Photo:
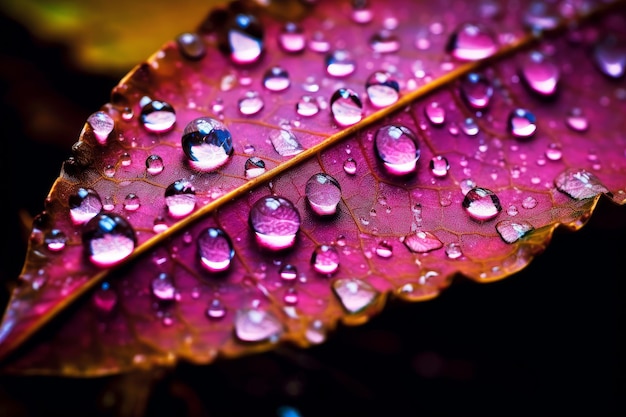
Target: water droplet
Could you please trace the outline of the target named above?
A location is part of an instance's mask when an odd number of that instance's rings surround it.
[[[364,311],[366,308],[375,303],[380,294],[372,285],[362,280],[355,278],[344,278],[335,280],[332,285],[333,290],[345,310],[351,314],[356,314]]]
[[[491,82],[484,75],[477,73],[471,73],[462,79],[460,86],[460,90],[461,96],[469,107],[475,110],[481,110],[486,108],[489,104],[494,92]]]
[[[388,106],[396,102],[399,97],[399,84],[396,79],[392,77],[389,73],[382,71],[375,71],[368,79],[365,86],[368,97],[372,105],[379,108]]]
[[[301,153],[304,149],[292,131],[284,129],[278,130],[272,130],[270,133],[269,138],[275,151],[282,156],[292,156]]]
[[[400,48],[400,40],[398,36],[391,31],[382,29],[384,30],[375,33],[371,36],[369,40],[369,44],[371,48],[374,52],[381,53],[390,53],[397,52]]]
[[[561,159],[562,157],[562,150],[560,145],[556,143],[553,143],[549,144],[545,152],[545,154],[546,158],[552,161],[557,161]]]
[[[352,0],[352,9],[351,18],[355,23],[364,24],[371,22],[373,18],[374,14],[373,10],[372,10],[368,0]]]
[[[124,209],[128,211],[135,211],[139,209],[141,204],[140,201],[139,197],[135,194],[133,193],[129,193],[125,198],[123,204]]]
[[[465,134],[469,136],[474,136],[478,134],[480,130],[478,125],[474,119],[472,118],[466,118],[461,126],[462,129]]]
[[[145,129],[154,133],[163,133],[172,129],[176,121],[176,116],[174,108],[170,104],[163,101],[153,100],[144,105],[141,110],[140,116],[140,120]]]
[[[237,311],[235,322],[235,334],[240,341],[247,342],[259,342],[277,339],[283,331],[283,326],[279,319],[269,312],[257,309],[242,309]]]
[[[375,252],[379,257],[384,258],[390,258],[393,254],[393,247],[391,243],[387,241],[380,241],[376,247]]]
[[[321,216],[332,215],[336,213],[337,206],[341,198],[341,188],[337,180],[328,174],[322,173],[318,173],[310,177],[305,186],[305,194],[310,207],[317,214]]]
[[[533,113],[525,109],[517,108],[510,113],[507,126],[508,130],[514,137],[522,139],[530,138],[535,134],[537,127],[536,122],[536,118]]]
[[[97,215],[87,222],[82,233],[82,241],[91,262],[98,266],[107,267],[118,263],[130,255],[133,251],[137,243],[135,233],[130,224],[121,216],[111,213]]]
[[[404,237],[402,241],[409,250],[414,253],[425,253],[442,248],[443,244],[435,235],[430,232],[422,231],[417,231]]]
[[[429,167],[432,174],[436,177],[441,178],[447,176],[450,166],[448,160],[444,156],[438,155],[432,158],[429,163]]]
[[[363,116],[363,105],[357,93],[350,89],[346,88],[339,88],[332,96],[330,100],[330,108],[335,121],[341,126],[350,126],[360,121]]]
[[[284,280],[289,282],[294,281],[297,277],[297,269],[294,265],[290,264],[286,264],[280,267],[279,274],[280,278]]]
[[[168,213],[175,218],[180,218],[188,215],[194,210],[196,203],[196,197],[194,188],[189,181],[182,179],[177,181],[176,181],[168,186],[165,191],[165,202],[168,209]]]
[[[264,106],[264,102],[260,95],[256,92],[250,91],[245,94],[238,102],[238,108],[241,114],[248,116],[254,115],[258,113],[262,110]]]
[[[212,171],[224,165],[230,158],[233,152],[232,136],[224,124],[217,120],[209,117],[201,117],[192,121],[185,127],[182,138],[182,147],[185,154],[188,157],[191,167],[203,171]]]
[[[344,161],[343,168],[345,172],[349,175],[355,175],[357,170],[357,165],[356,160],[352,159],[354,158],[349,157]]]
[[[477,221],[485,221],[493,219],[499,214],[502,209],[499,199],[495,193],[490,190],[485,188],[476,187],[468,191],[463,200],[462,205],[471,218]]]
[[[609,36],[602,39],[594,46],[592,54],[593,60],[599,70],[604,74],[612,78],[621,78],[626,72],[626,46],[618,41],[618,39],[612,36]]]
[[[67,239],[66,234],[62,231],[58,229],[52,229],[44,238],[44,242],[49,250],[53,252],[58,252],[64,249],[66,245]]]
[[[305,50],[306,45],[306,41],[303,29],[298,23],[288,22],[282,27],[278,37],[278,45],[284,52],[291,53],[299,53]]]
[[[100,313],[108,314],[111,313],[117,304],[118,300],[118,296],[116,292],[111,288],[108,282],[103,282],[100,286],[94,293],[92,299],[93,305],[97,310]]]
[[[278,92],[286,90],[290,85],[290,80],[289,75],[286,70],[278,66],[273,66],[266,71],[263,77],[263,86],[267,89],[274,92]]]
[[[295,206],[288,200],[282,197],[274,196],[266,196],[255,202],[250,211],[249,216],[249,222],[255,234],[257,242],[263,247],[273,250],[280,250],[288,248],[294,245],[296,236],[300,226],[300,215]]]
[[[522,64],[520,70],[522,78],[528,88],[533,92],[543,96],[550,96],[555,94],[560,76],[560,70],[554,63],[543,54],[534,50],[526,58]]]
[[[548,2],[541,0],[534,0],[528,4],[528,6],[523,16],[523,22],[527,28],[537,32],[554,29],[560,24],[561,18],[553,3]]]
[[[450,259],[457,259],[463,256],[462,250],[460,244],[455,242],[453,242],[446,245],[445,250],[446,256]]]
[[[101,199],[98,193],[94,189],[79,188],[74,194],[70,195],[68,202],[70,210],[70,216],[74,224],[77,225],[85,223],[102,211],[103,205]]]
[[[515,242],[533,230],[535,228],[528,222],[523,220],[521,221],[504,220],[496,223],[496,228],[501,237],[505,242],[509,243],[513,243]]]
[[[131,155],[127,152],[125,152],[121,154],[119,158],[119,161],[121,165],[127,167],[131,165],[132,161]]]
[[[474,181],[470,178],[466,178],[466,179],[461,180],[460,185],[461,191],[465,196],[472,188],[476,187],[476,185]]]
[[[308,43],[308,46],[310,50],[315,52],[322,53],[328,52],[330,49],[330,42],[326,38],[323,32],[319,31],[315,31],[312,35]]]
[[[263,37],[264,39],[264,31],[259,21],[253,15],[240,13],[234,16],[226,32],[226,39],[221,40],[221,47],[229,57],[233,63],[245,65],[257,62],[260,58],[264,50]]]
[[[424,111],[425,114],[428,119],[433,125],[438,126],[442,125],[445,121],[446,113],[444,108],[437,102],[431,102],[425,106]]]
[[[206,314],[209,319],[216,320],[222,319],[226,314],[226,309],[220,299],[214,297],[210,302],[208,307],[206,311]]]
[[[378,156],[382,161],[388,172],[394,175],[405,175],[414,172],[418,160],[420,156],[420,151],[415,133],[407,127],[400,125],[388,125],[380,128],[375,135],[375,149]]]
[[[330,76],[337,77],[345,77],[352,74],[356,68],[356,63],[349,52],[345,50],[337,50],[327,54],[325,59],[326,71]]]
[[[323,274],[333,274],[339,267],[339,253],[333,246],[321,244],[316,247],[312,254],[310,262],[316,272]]]
[[[608,193],[609,191],[594,174],[582,169],[568,169],[555,178],[554,183],[557,189],[575,199],[580,200],[594,197],[599,194]]]
[[[515,216],[519,214],[519,212],[517,206],[513,205],[510,205],[507,210],[507,214],[510,216]]]
[[[97,111],[89,116],[87,120],[88,125],[90,126],[96,138],[100,144],[105,144],[109,135],[113,131],[114,127],[114,121],[109,114],[103,111]]]
[[[153,154],[147,157],[145,163],[147,172],[152,175],[157,175],[161,173],[164,169],[164,163],[162,158],[158,155]]]
[[[319,112],[319,107],[316,101],[313,97],[309,96],[302,96],[296,105],[296,112],[301,116],[308,117],[313,116]]]
[[[151,285],[151,292],[158,300],[167,302],[168,301],[173,301],[176,296],[176,290],[173,279],[168,273],[162,273],[152,280]]]
[[[308,341],[313,344],[318,344],[323,343],[326,339],[326,331],[323,324],[320,320],[316,320],[311,322],[307,328],[305,332],[305,336]]]
[[[538,204],[538,202],[534,197],[530,196],[527,196],[522,202],[522,207],[525,209],[531,209],[535,208]]]
[[[460,60],[474,61],[486,58],[494,54],[497,50],[497,44],[492,34],[484,28],[478,25],[470,23],[465,23],[458,28],[450,37],[446,47],[446,51],[456,58]]]
[[[286,289],[283,297],[283,301],[288,305],[292,306],[297,304],[299,300],[298,293],[296,289],[297,288],[291,287]]]
[[[577,132],[582,132],[586,131],[589,127],[589,121],[587,117],[583,113],[582,109],[575,107],[570,110],[567,115],[566,119],[566,123],[568,127]]]
[[[264,161],[257,157],[252,157],[247,159],[244,166],[245,176],[248,179],[256,178],[266,172],[266,167]]]
[[[176,41],[181,54],[187,59],[192,60],[198,60],[202,58],[206,55],[206,48],[201,38],[198,34],[194,33],[183,33],[177,36]]]
[[[108,164],[110,165],[106,165],[103,171],[104,175],[109,178],[113,178],[115,176],[116,170],[114,165]]]
[[[230,237],[220,228],[209,227],[201,232],[197,240],[197,250],[201,265],[208,271],[212,273],[217,273],[225,271],[229,268],[232,260],[235,254]]]

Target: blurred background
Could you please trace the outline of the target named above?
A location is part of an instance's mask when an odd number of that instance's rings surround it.
[[[502,281],[482,286],[461,279],[434,301],[412,304],[391,303],[383,313],[364,326],[338,329],[323,345],[305,350],[287,348],[199,368],[184,364],[165,372],[83,380],[48,377],[0,377],[0,416],[267,416],[294,417],[346,415],[478,416],[626,415],[626,283],[626,209],[603,201],[588,225],[578,232],[558,231],[548,249],[525,270]],[[31,218],[43,209],[43,201],[88,116],[109,100],[110,91],[127,72],[180,32],[193,29],[215,2],[185,0],[140,2],[92,0],[87,1],[1,0],[0,5],[0,83],[2,126],[3,234],[7,239],[2,248],[0,302],[3,309],[24,259]]]

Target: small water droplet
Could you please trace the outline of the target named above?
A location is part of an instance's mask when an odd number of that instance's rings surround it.
[[[576,107],[571,109],[568,113],[566,117],[566,123],[568,127],[574,131],[578,132],[582,132],[586,131],[589,127],[589,120],[584,114],[581,108]]]
[[[522,64],[520,70],[522,78],[528,88],[533,92],[543,96],[551,96],[555,94],[560,76],[560,71],[556,64],[543,54],[537,51],[532,51],[526,58]]]
[[[519,211],[516,205],[510,205],[507,210],[507,214],[510,216],[514,216],[518,215]]]
[[[212,273],[217,273],[225,271],[229,268],[232,260],[235,254],[230,237],[220,228],[210,227],[201,232],[197,239],[197,252],[202,266],[208,271]]]
[[[258,309],[242,309],[237,311],[235,322],[235,334],[240,341],[247,342],[259,342],[277,339],[283,331],[283,326],[279,319],[270,312]]]
[[[85,223],[102,211],[103,205],[101,199],[98,193],[92,189],[80,188],[68,198],[68,202],[70,210],[70,216],[74,225],[79,225]]]
[[[352,11],[351,16],[352,20],[356,23],[362,24],[366,24],[372,21],[374,14],[373,10],[371,8],[369,0],[352,0]]]
[[[316,247],[312,254],[310,262],[316,272],[329,275],[337,271],[339,267],[339,253],[333,246],[321,244]]]
[[[294,265],[290,264],[286,264],[280,267],[279,274],[280,278],[285,281],[290,282],[294,281],[297,277],[298,271],[297,273],[297,269]]]
[[[245,177],[248,179],[256,178],[266,172],[266,167],[264,161],[257,157],[252,157],[247,159],[244,165]]]
[[[297,233],[300,226],[300,215],[295,206],[288,200],[282,197],[276,196],[266,196],[256,201],[249,212],[249,222],[255,234],[257,242],[263,247],[272,250],[280,250],[288,248],[294,245]]]
[[[465,196],[472,188],[476,187],[476,183],[470,178],[466,178],[466,179],[461,180],[460,185],[461,191]]]
[[[65,233],[58,229],[52,229],[44,238],[44,242],[49,250],[53,252],[58,252],[64,249],[66,245],[67,241],[67,237]]]
[[[561,146],[557,143],[550,143],[545,151],[545,155],[548,160],[553,161],[557,161],[561,159],[562,157],[562,151]]]
[[[175,218],[180,218],[188,215],[194,210],[196,203],[196,197],[194,188],[190,182],[184,179],[176,181],[168,186],[165,191],[165,202],[168,209],[168,213]]]
[[[145,129],[154,133],[164,133],[172,129],[176,121],[176,116],[174,108],[167,102],[156,100],[154,100],[142,106],[140,116],[140,120]]]
[[[116,170],[114,165],[109,165],[106,165],[103,172],[105,176],[109,178],[113,178],[115,176]]]
[[[487,77],[482,74],[476,73],[470,73],[462,79],[460,86],[460,92],[461,96],[470,108],[476,110],[481,110],[487,108],[490,102],[494,92],[492,84]]]
[[[203,58],[206,54],[206,47],[201,38],[198,34],[186,32],[181,34],[177,36],[176,41],[178,47],[182,56],[183,56],[187,59],[195,61]]]
[[[290,85],[290,80],[289,75],[287,71],[281,67],[277,66],[273,66],[266,71],[263,77],[263,86],[267,89],[274,92],[278,92],[286,90]]]
[[[89,116],[87,120],[88,125],[90,126],[97,140],[101,144],[105,144],[109,135],[113,130],[115,125],[114,121],[109,114],[103,111],[97,111]]]
[[[111,213],[99,214],[94,217],[85,224],[82,234],[82,241],[91,262],[98,266],[107,267],[118,263],[130,255],[133,251],[137,243],[135,233],[130,224],[121,216]]]
[[[119,161],[122,166],[127,167],[131,165],[132,161],[131,155],[127,152],[125,152],[121,154],[119,158]]]
[[[505,242],[509,243],[513,243],[515,242],[533,230],[535,228],[528,222],[523,220],[521,221],[504,220],[496,223],[496,228],[501,237]]]
[[[456,58],[460,60],[474,61],[486,58],[494,54],[497,50],[497,44],[492,34],[484,28],[478,25],[470,23],[464,23],[454,32],[451,35],[446,46],[446,51]]]
[[[343,168],[345,172],[349,175],[355,175],[357,170],[357,165],[356,160],[352,159],[354,158],[349,157],[344,161]]]
[[[176,296],[176,290],[173,279],[168,273],[162,273],[152,280],[151,285],[151,291],[154,296],[160,301],[168,302],[174,300]]]
[[[444,156],[438,155],[432,158],[429,163],[429,168],[433,176],[440,178],[447,176],[450,166],[448,160]]]
[[[328,52],[330,49],[330,42],[326,38],[322,31],[317,31],[312,34],[310,40],[309,38],[308,46],[310,50],[315,52],[322,53]]]
[[[306,40],[303,28],[299,24],[292,22],[287,22],[281,29],[278,35],[278,45],[284,52],[291,53],[299,53],[305,50],[306,44]]]
[[[356,68],[356,63],[349,52],[345,50],[337,50],[327,54],[325,59],[326,71],[330,76],[337,77],[345,77],[352,74]]]
[[[383,240],[384,241],[379,242],[377,246],[376,247],[375,252],[379,257],[384,258],[390,258],[393,254],[393,247],[391,243],[387,241]]]
[[[555,178],[554,183],[557,189],[575,199],[580,200],[594,197],[599,194],[610,192],[600,181],[598,177],[591,173],[583,169],[568,169],[560,174]]]
[[[388,172],[394,175],[405,175],[415,171],[416,164],[420,156],[420,151],[415,133],[406,126],[398,125],[389,125],[381,127],[376,133],[375,138],[375,148],[377,156],[380,158]]]
[[[377,32],[372,35],[369,40],[369,44],[372,50],[377,53],[390,53],[397,52],[400,48],[400,38],[395,34],[392,31],[383,29],[383,30]]]
[[[299,302],[298,292],[295,287],[286,288],[283,298],[284,303],[291,306],[295,305]]]
[[[372,285],[362,280],[355,278],[342,278],[334,281],[332,287],[335,294],[341,303],[343,308],[350,314],[356,314],[362,312],[375,302],[379,298],[380,294]]]
[[[534,0],[529,2],[526,10],[523,15],[523,22],[526,27],[536,32],[541,32],[545,30],[550,30],[555,28],[560,24],[561,18],[556,8],[554,3],[541,0]]]
[[[141,204],[139,197],[135,194],[133,193],[129,193],[125,198],[123,204],[124,209],[127,211],[135,211],[139,209]]]
[[[442,106],[437,102],[429,102],[424,108],[424,112],[429,121],[434,125],[437,126],[444,124],[445,120],[446,112],[443,106]]]
[[[209,319],[215,320],[219,320],[225,317],[227,311],[221,300],[218,298],[213,298],[209,303],[209,305],[206,311],[206,314]]]
[[[532,137],[535,133],[537,128],[536,121],[536,117],[529,110],[518,108],[512,111],[509,116],[507,126],[509,132],[516,138],[525,139]]]
[[[318,173],[310,177],[305,186],[305,194],[310,207],[317,215],[324,216],[336,214],[337,205],[341,199],[341,188],[337,180],[328,174],[322,173]]]
[[[247,116],[254,115],[258,113],[263,109],[264,105],[264,101],[258,93],[253,91],[248,91],[238,102],[238,108],[241,114]]]
[[[456,242],[453,242],[446,245],[445,250],[446,256],[450,259],[457,259],[463,256],[462,250],[460,244]]]
[[[417,231],[404,237],[402,241],[409,250],[414,253],[425,253],[433,251],[442,248],[443,244],[435,235],[430,232],[424,231]]]
[[[319,107],[316,100],[310,96],[302,96],[296,104],[296,112],[301,116],[308,117],[313,116],[319,112]]]
[[[326,339],[326,331],[323,324],[320,320],[316,320],[311,322],[307,328],[305,332],[305,336],[308,341],[313,344],[318,344],[323,343]]]
[[[151,175],[157,175],[161,173],[164,169],[164,164],[163,159],[158,155],[154,154],[147,157],[145,163],[146,167],[146,171]]]
[[[224,165],[230,158],[233,152],[232,136],[224,124],[217,120],[209,117],[201,117],[192,121],[185,127],[182,138],[182,148],[189,161],[190,167],[203,171],[212,171]]]
[[[357,93],[350,89],[346,88],[340,88],[334,92],[330,100],[330,108],[335,121],[341,126],[350,126],[360,121],[363,116],[363,105]]]
[[[526,196],[522,202],[522,207],[525,209],[531,209],[535,208],[538,204],[538,202],[534,197],[530,196],[527,197]]]
[[[626,73],[626,45],[618,41],[618,39],[612,36],[609,36],[602,39],[595,44],[592,54],[593,60],[599,70],[607,76],[615,79],[620,78]]]
[[[391,76],[388,72],[382,71],[375,71],[368,79],[365,86],[368,97],[372,105],[379,108],[388,106],[394,103],[398,100],[400,87],[396,79]]]
[[[225,38],[221,40],[220,44],[221,48],[229,57],[233,63],[245,65],[258,62],[264,50],[264,45],[263,41],[264,35],[264,30],[257,18],[249,14],[239,13],[234,16],[228,25]]]
[[[100,313],[108,314],[111,313],[117,304],[118,300],[118,296],[116,292],[110,286],[108,282],[105,282],[100,285],[100,287],[94,292],[92,300],[93,305],[97,310]]]
[[[272,130],[269,135],[269,138],[275,151],[282,156],[292,156],[301,153],[304,149],[300,143],[297,139],[294,133],[290,130],[282,129],[277,130]]]
[[[478,134],[480,130],[478,125],[474,119],[470,117],[469,117],[464,120],[464,121],[461,126],[462,129],[465,134],[469,136],[474,136]]]
[[[468,191],[464,198],[462,205],[471,218],[479,222],[490,220],[496,217],[502,209],[499,198],[497,196],[493,191],[485,188],[475,187]]]

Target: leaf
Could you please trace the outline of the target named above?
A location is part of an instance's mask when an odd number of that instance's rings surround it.
[[[379,312],[388,296],[410,301],[433,299],[459,274],[479,282],[490,282],[515,274],[545,249],[556,227],[582,228],[602,195],[624,204],[626,144],[616,115],[624,110],[624,15],[578,10],[580,16],[539,16],[507,4],[461,10],[462,22],[445,15],[442,6],[399,1],[357,9],[356,20],[371,16],[371,22],[356,22],[351,4],[318,3],[299,22],[305,34],[305,50],[289,51],[275,43],[285,23],[273,10],[238,3],[212,13],[193,36],[170,42],[121,81],[104,107],[89,119],[33,227],[27,259],[0,326],[0,352],[6,372],[93,376],[168,365],[180,360],[199,364],[267,349],[288,341],[304,347],[322,342],[337,323],[360,324]],[[240,46],[233,55],[223,44],[226,24],[236,17],[246,29],[230,35]],[[377,70],[377,92],[383,96],[367,96],[364,85]],[[528,34],[527,23],[556,24],[555,29]],[[298,40],[299,31],[289,26],[290,40]],[[396,81],[400,98],[392,101]]]

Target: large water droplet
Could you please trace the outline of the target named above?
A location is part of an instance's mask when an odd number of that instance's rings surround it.
[[[375,288],[365,281],[355,278],[336,279],[332,285],[333,290],[345,310],[351,314],[356,314],[364,311],[366,308],[375,303],[380,294]]]
[[[146,171],[151,175],[157,175],[161,173],[164,169],[164,163],[162,158],[158,155],[153,154],[147,157],[145,163],[146,167]]]
[[[571,109],[568,113],[566,117],[566,123],[569,128],[577,132],[582,132],[586,131],[589,127],[589,120],[584,114],[581,108],[576,107]]]
[[[238,64],[251,64],[257,62],[260,58],[264,50],[264,45],[263,41],[264,35],[264,31],[259,21],[253,15],[240,13],[234,16],[227,29],[226,34],[226,38],[222,42],[221,47],[230,58],[233,63]]]
[[[600,181],[598,177],[591,173],[583,169],[568,169],[555,178],[554,183],[557,189],[575,199],[580,200],[594,197],[599,194],[610,192]]]
[[[256,309],[242,309],[237,311],[235,322],[235,334],[240,341],[247,342],[259,342],[277,339],[283,331],[283,326],[279,319],[271,313],[267,311]]]
[[[269,135],[269,138],[275,150],[279,155],[284,156],[292,156],[301,153],[304,149],[292,131],[284,129],[278,130],[272,130]]]
[[[177,181],[176,181],[168,186],[165,191],[165,202],[168,208],[168,212],[172,217],[179,218],[186,216],[194,210],[196,202],[196,197],[194,188],[189,181],[182,179]]]
[[[328,174],[323,173],[313,174],[307,182],[305,188],[305,194],[308,202],[312,210],[317,214],[322,216],[335,214],[338,204],[341,199],[341,188],[337,180]]]
[[[282,197],[276,196],[266,196],[255,202],[250,211],[249,216],[249,222],[255,234],[257,242],[263,247],[273,250],[280,250],[288,248],[294,245],[296,236],[300,226],[300,214],[294,205],[288,200]]]
[[[177,36],[176,41],[178,47],[182,56],[183,56],[187,59],[195,61],[203,58],[206,54],[206,48],[204,43],[199,35],[195,33],[190,33],[186,32],[181,34]]]
[[[508,130],[515,138],[526,139],[532,137],[535,133],[537,128],[535,115],[528,110],[520,108],[516,108],[509,114],[507,125]]]
[[[621,78],[626,72],[626,46],[613,36],[609,36],[602,39],[594,46],[592,54],[593,60],[599,70],[608,77],[615,78]]]
[[[418,231],[408,235],[404,237],[403,242],[408,249],[412,252],[417,253],[426,253],[435,250],[439,249],[443,247],[443,243],[433,234],[430,232],[422,231]]]
[[[477,73],[471,73],[462,79],[460,86],[460,90],[461,96],[468,105],[471,108],[475,110],[481,110],[486,108],[489,104],[494,91],[491,83],[488,78],[481,74]]]
[[[356,68],[356,63],[349,52],[345,50],[336,50],[326,55],[325,62],[326,68],[326,72],[333,77],[345,77],[352,74]]]
[[[484,28],[478,25],[470,23],[465,23],[458,28],[450,37],[446,47],[446,51],[456,58],[462,60],[472,61],[486,58],[494,54],[497,50],[497,44],[492,34]]]
[[[244,165],[244,169],[246,178],[249,179],[255,178],[262,174],[266,172],[266,167],[264,161],[257,157],[252,157],[247,159]]]
[[[429,121],[434,125],[438,126],[442,125],[445,121],[446,112],[444,107],[437,102],[429,102],[424,108],[424,112]]]
[[[390,53],[397,52],[400,48],[400,38],[394,33],[392,31],[384,29],[380,31],[375,33],[371,36],[369,40],[369,44],[371,48],[374,52],[381,53]]]
[[[98,193],[94,189],[79,188],[74,194],[70,195],[68,202],[70,210],[70,216],[74,224],[77,225],[85,223],[102,211],[103,205],[101,199]]]
[[[82,241],[86,252],[91,262],[98,266],[107,267],[118,263],[130,255],[133,251],[137,243],[135,233],[130,224],[121,216],[111,213],[99,214],[94,217],[85,224],[82,234]]]
[[[264,102],[260,95],[256,92],[250,91],[245,94],[245,96],[240,99],[238,103],[238,108],[241,114],[248,116],[254,115],[258,113],[262,110],[264,106]]]
[[[284,52],[291,53],[298,53],[304,51],[306,44],[306,40],[303,28],[299,24],[291,22],[287,22],[281,29],[278,35],[278,45]]]
[[[313,252],[311,258],[311,264],[316,272],[323,274],[333,274],[339,267],[339,253],[333,246],[321,244],[317,246]]]
[[[363,105],[357,93],[350,89],[346,88],[339,88],[332,96],[330,100],[330,108],[335,121],[341,126],[350,126],[360,121],[363,116]]]
[[[212,273],[217,273],[225,271],[229,268],[232,260],[235,254],[230,237],[220,228],[209,227],[201,232],[197,240],[197,252],[202,266],[208,271]]]
[[[462,205],[471,218],[477,221],[485,221],[493,219],[499,214],[502,209],[498,196],[492,191],[486,188],[474,187],[465,196]]]
[[[448,160],[444,156],[438,155],[432,158],[429,163],[429,168],[433,176],[440,178],[447,176],[450,166]]]
[[[399,97],[399,90],[400,90],[398,81],[388,73],[383,71],[375,71],[368,79],[365,86],[368,97],[373,106],[378,107],[386,107],[396,102]]]
[[[167,102],[157,100],[153,100],[142,106],[140,116],[140,120],[145,129],[154,133],[163,133],[172,129],[176,121],[176,116],[174,108]]]
[[[513,243],[515,242],[533,230],[535,228],[528,222],[523,220],[521,221],[504,220],[496,223],[496,228],[501,237],[505,242],[509,243]]]
[[[380,128],[375,135],[375,149],[378,156],[382,161],[388,172],[394,175],[405,175],[415,171],[416,164],[420,156],[420,151],[415,133],[406,126],[398,125],[388,125]]]
[[[185,127],[182,138],[182,147],[185,154],[189,158],[189,163],[192,167],[201,171],[212,171],[224,165],[230,158],[233,152],[232,136],[224,124],[217,120],[209,117],[201,117],[192,121]]]
[[[560,76],[560,71],[556,64],[540,52],[532,51],[526,58],[522,64],[520,70],[522,79],[527,87],[533,92],[543,96],[551,96],[555,94]]]
[[[65,233],[58,229],[52,229],[44,238],[44,242],[49,251],[58,252],[64,249],[66,245],[67,241],[67,237]]]
[[[174,300],[176,296],[176,288],[174,284],[174,281],[170,275],[166,273],[162,273],[152,280],[151,285],[151,291],[154,296],[160,301],[168,302]]]
[[[274,92],[278,92],[286,90],[290,85],[290,80],[289,75],[287,71],[281,67],[277,66],[273,66],[266,71],[263,77],[263,86],[267,89]]]
[[[109,135],[113,131],[114,127],[114,121],[109,114],[103,111],[97,111],[89,116],[87,120],[88,125],[90,126],[96,138],[100,144],[105,144]]]

